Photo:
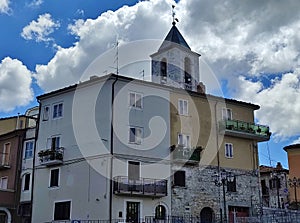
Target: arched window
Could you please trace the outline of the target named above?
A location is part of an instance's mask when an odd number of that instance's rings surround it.
[[[167,77],[167,61],[164,57],[160,62],[160,75],[163,77]]]
[[[157,219],[161,220],[166,219],[166,208],[162,205],[158,205],[155,209],[155,219]]]
[[[28,191],[30,188],[30,173],[28,173],[24,175],[23,178],[23,191]]]
[[[191,61],[187,56],[184,61],[184,72],[185,76],[184,79],[186,84],[190,84],[192,82],[191,73]]]

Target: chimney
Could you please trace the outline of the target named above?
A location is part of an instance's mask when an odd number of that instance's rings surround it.
[[[277,162],[276,169],[278,170],[282,170],[283,168],[281,163],[279,162]]]
[[[205,94],[206,92],[206,88],[204,84],[202,83],[204,82],[199,82],[197,86],[197,91],[198,93]]]

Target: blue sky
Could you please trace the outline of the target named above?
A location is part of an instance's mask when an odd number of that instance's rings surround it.
[[[25,112],[27,108],[37,105],[35,97],[46,92],[76,83],[81,77],[86,67],[97,57],[113,48],[117,35],[122,45],[138,40],[143,41],[150,46],[148,39],[162,40],[170,29],[171,23],[171,4],[176,5],[175,12],[179,20],[178,27],[193,50],[201,54],[201,77],[208,89],[209,93],[222,92],[216,94],[258,104],[262,107],[256,114],[257,122],[269,125],[273,134],[270,142],[259,145],[261,164],[274,165],[280,160],[287,168],[287,157],[282,148],[287,145],[300,142],[300,71],[299,67],[300,63],[300,17],[298,12],[300,5],[299,1],[288,0],[283,2],[270,0],[260,1],[238,1],[230,0],[223,4],[215,0],[183,0],[179,1],[163,0],[136,1],[130,0],[117,1],[81,0],[49,1],[43,0],[0,0],[0,25],[2,29],[0,37],[0,117],[5,117]],[[120,55],[126,57],[126,52],[120,51]],[[271,154],[269,159],[268,148]]]

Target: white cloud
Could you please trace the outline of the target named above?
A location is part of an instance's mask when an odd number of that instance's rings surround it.
[[[27,4],[28,7],[33,7],[31,8],[39,7],[42,3],[43,5],[44,0],[34,0]]]
[[[295,108],[300,108],[299,95],[299,89],[297,85],[298,72],[297,68],[300,63],[300,31],[300,15],[297,11],[300,7],[300,2],[292,0],[280,1],[267,0],[263,1],[242,1],[230,0],[223,4],[215,0],[208,1],[200,0],[181,0],[176,6],[175,11],[180,21],[177,26],[193,50],[202,54],[214,73],[201,73],[202,76],[214,75],[220,80],[225,80],[232,89],[237,89],[232,95],[238,98],[260,104],[262,108],[256,113],[260,123],[270,125],[272,130],[279,139],[299,133],[296,126],[300,124],[298,120],[299,114]],[[59,48],[56,54],[47,65],[37,65],[35,77],[42,88],[47,91],[62,87],[77,82],[87,67],[96,57],[112,47],[116,37],[118,34],[120,42],[149,39],[163,39],[171,27],[171,5],[176,3],[170,0],[151,0],[142,1],[131,7],[125,6],[115,11],[107,11],[95,19],[79,20],[69,26],[69,31],[79,39],[71,48]],[[271,78],[272,73],[284,73],[283,78],[273,80],[271,86],[267,87],[263,81],[249,81],[254,78],[262,80],[262,75],[267,79]],[[114,66],[113,61],[107,67]],[[97,73],[102,74],[105,68]]]
[[[25,106],[29,104],[33,99],[33,91],[31,87],[32,80],[31,77],[31,73],[19,60],[15,59],[11,59],[10,57],[6,57],[1,61],[0,66],[0,111],[4,112],[8,112],[12,110],[18,106]]]
[[[10,6],[9,8],[10,0],[0,0],[0,13],[2,13],[9,14],[11,11]]]
[[[37,65],[35,77],[38,83],[43,89],[47,91],[72,84],[78,81],[85,70],[94,59],[106,51],[112,48],[115,42],[117,36],[119,36],[119,41],[123,42],[144,39],[158,38],[163,38],[168,30],[169,26],[166,21],[161,21],[159,25],[156,24],[156,20],[170,10],[170,2],[154,0],[156,1],[150,1],[140,2],[131,7],[125,6],[114,12],[108,11],[104,13],[96,19],[78,20],[68,28],[72,34],[78,37],[78,41],[73,47],[67,48],[59,48],[56,54],[47,65]],[[113,58],[111,62],[103,70],[99,70],[100,75],[111,66],[114,66]],[[157,49],[153,49],[154,53]]]
[[[48,36],[55,31],[54,30],[58,28],[60,26],[59,22],[52,20],[51,16],[48,12],[44,14],[39,16],[37,20],[38,21],[31,21],[29,25],[25,26],[22,31],[21,35],[24,39],[29,40],[34,40],[37,42],[46,42],[54,40]]]
[[[292,136],[300,135],[300,95],[300,69],[296,69],[295,71],[283,74],[281,78],[275,78],[271,80],[271,85],[268,87],[263,87],[263,81],[254,81],[248,80],[244,77],[240,77],[236,83],[231,84],[239,87],[236,88],[240,99],[253,102],[261,105],[261,109],[257,111],[256,116],[259,120],[260,123],[269,125],[276,139],[282,140]]]

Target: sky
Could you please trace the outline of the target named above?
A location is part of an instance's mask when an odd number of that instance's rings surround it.
[[[120,45],[119,58],[129,56],[126,45],[134,49],[136,41],[146,46],[154,46],[150,40],[162,41],[171,27],[172,17],[171,6],[175,5],[176,16],[179,20],[177,26],[193,51],[201,54],[200,65],[201,79],[206,85],[209,93],[253,103],[260,105],[260,109],[255,114],[257,123],[268,125],[273,133],[269,142],[259,143],[260,164],[275,166],[279,161],[287,168],[287,155],[283,147],[290,144],[300,143],[300,16],[300,2],[296,0],[277,1],[273,0],[247,0],[243,1],[229,0],[225,1],[209,0],[150,0],[146,1],[124,0],[120,1],[78,0],[51,1],[41,0],[0,0],[0,26],[2,30],[0,36],[0,118],[24,113],[28,108],[38,105],[35,96],[76,83],[80,80],[86,68],[97,58],[113,54],[117,38]],[[113,71],[116,65],[112,58],[98,75]],[[133,71],[123,62],[122,75],[132,75]],[[149,58],[143,63],[134,63],[144,66],[149,62]],[[149,71],[145,71],[145,79],[149,79]],[[142,77],[135,69],[137,79]],[[150,53],[158,50],[151,48]]]

